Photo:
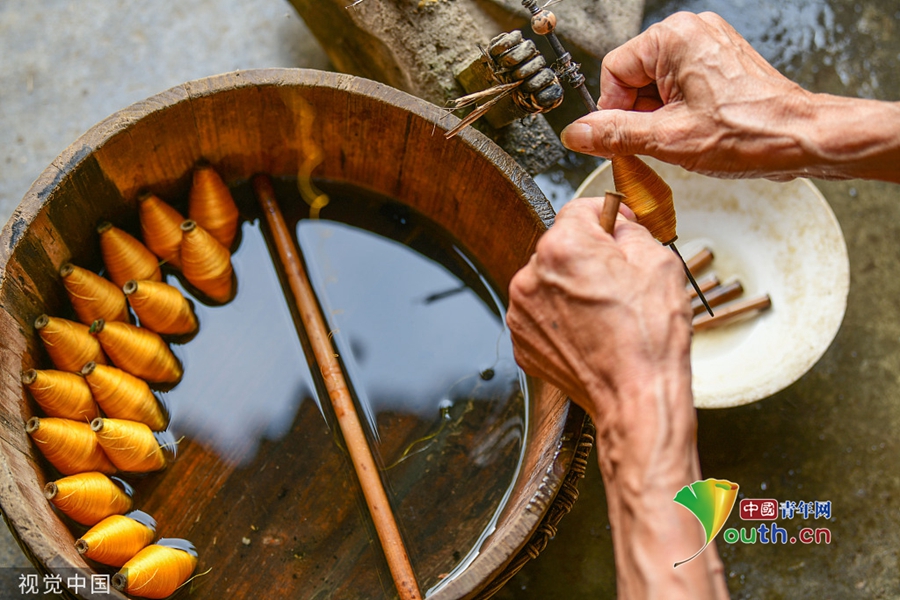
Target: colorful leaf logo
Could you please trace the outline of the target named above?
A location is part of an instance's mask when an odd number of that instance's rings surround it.
[[[709,479],[695,482],[682,488],[674,497],[674,501],[691,511],[701,524],[706,532],[706,542],[700,550],[688,559],[675,563],[675,567],[690,561],[700,554],[716,536],[723,527],[734,506],[739,488],[738,484],[725,480]]]

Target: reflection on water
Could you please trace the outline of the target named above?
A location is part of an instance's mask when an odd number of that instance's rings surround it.
[[[510,341],[497,314],[482,302],[471,289],[438,265],[411,252],[399,243],[356,228],[332,221],[302,220],[296,230],[310,272],[310,276],[331,327],[344,364],[352,375],[358,396],[364,396],[371,413],[388,410],[414,413],[431,418],[439,413],[439,402],[453,397],[456,387],[470,387],[483,371],[493,369],[497,376],[491,378],[492,387],[504,387],[507,394],[518,385]]]
[[[504,323],[504,304],[462,247],[426,218],[406,206],[334,184],[322,184],[333,199],[313,222],[292,181],[275,181],[275,187],[287,221],[294,225],[301,251],[350,388],[365,417],[366,430],[420,585],[426,590],[448,580],[478,554],[481,543],[492,530],[518,472],[527,432],[527,399]],[[174,522],[187,523],[174,529],[195,542],[204,563],[249,581],[288,560],[298,584],[293,597],[343,597],[362,590],[365,598],[393,597],[395,593],[318,369],[312,361],[291,295],[272,256],[248,185],[233,190],[243,216],[240,243],[232,258],[238,285],[235,300],[221,307],[195,303],[201,329],[190,342],[172,347],[185,366],[184,379],[164,396],[171,412],[170,434],[181,439],[179,456],[168,469],[141,482],[137,492],[165,530]],[[247,544],[227,542],[234,518],[261,533],[264,548],[253,547],[254,560],[246,560]],[[167,502],[169,490],[176,489],[178,497],[191,499],[185,506]],[[230,591],[228,580],[211,586]],[[168,282],[185,289],[173,276]]]
[[[231,258],[238,281],[238,293],[233,301],[222,307],[210,307],[194,301],[201,329],[189,343],[172,347],[185,366],[185,377],[174,389],[165,395],[172,419],[171,429],[177,437],[184,435],[213,448],[226,460],[241,463],[252,460],[260,440],[277,439],[286,433],[302,400],[311,396],[314,387],[290,312],[284,300],[279,280],[257,225],[245,221],[240,246]],[[178,280],[170,276],[168,282],[180,288]]]

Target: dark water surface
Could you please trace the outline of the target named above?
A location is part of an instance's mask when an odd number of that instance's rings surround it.
[[[526,382],[516,366],[504,320],[504,305],[481,270],[457,243],[430,221],[409,207],[344,186],[324,185],[332,200],[313,221],[293,181],[275,183],[287,221],[292,228],[348,382],[423,591],[438,585],[476,556],[482,540],[490,533],[518,471],[527,428]],[[303,329],[271,255],[252,194],[243,184],[234,190],[245,221],[232,259],[238,284],[236,298],[221,307],[195,302],[201,330],[191,341],[173,348],[186,367],[184,379],[164,396],[171,413],[170,437],[178,439],[189,463],[202,447],[213,470],[228,478],[204,509],[196,509],[198,525],[180,534],[191,538],[200,553],[199,572],[212,565],[225,573],[286,560],[302,583],[291,597],[341,596],[356,588],[372,598],[396,596],[375,538],[318,367],[310,362]],[[233,519],[253,524],[245,540],[261,538],[263,547],[246,560],[231,533]],[[174,484],[153,476],[138,485],[138,497],[158,493],[152,486]],[[310,493],[329,506],[313,516]],[[337,547],[361,554],[342,557]],[[176,520],[163,514],[161,528]],[[291,537],[290,547],[273,541]],[[341,520],[339,533],[328,519]],[[346,545],[342,536],[361,542]]]

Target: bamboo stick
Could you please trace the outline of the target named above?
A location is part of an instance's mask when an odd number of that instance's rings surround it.
[[[601,227],[609,234],[613,235],[616,220],[618,213],[619,206],[624,196],[616,192],[607,190],[605,193],[605,201],[600,220]]]
[[[711,273],[696,279],[699,288],[704,294],[714,288],[720,285],[720,281],[718,277],[715,273]],[[685,288],[692,300],[698,297],[697,290],[692,287],[689,283]]]
[[[713,317],[706,315],[700,315],[693,320],[693,327],[694,331],[700,331],[709,329],[727,324],[742,318],[750,317],[757,312],[768,309],[771,305],[771,299],[767,294],[760,297],[733,303],[727,306]]]
[[[253,187],[268,224],[272,243],[276,248],[302,321],[321,372],[341,430],[399,595],[402,600],[420,600],[421,596],[410,561],[395,520],[375,462],[368,444],[339,363],[330,342],[328,329],[320,312],[315,296],[290,232],[279,209],[269,177],[265,175],[256,175],[253,179]]]
[[[692,273],[697,273],[711,264],[713,260],[714,256],[710,248],[704,247],[694,255],[687,259],[686,264]]]
[[[740,281],[736,280],[727,284],[714,287],[707,291],[705,290],[707,301],[710,306],[718,306],[735,299],[742,295],[744,290]],[[698,297],[694,297],[691,302],[694,317],[705,311],[705,307]]]

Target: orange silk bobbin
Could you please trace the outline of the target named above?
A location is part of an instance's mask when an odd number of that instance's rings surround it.
[[[99,320],[92,324],[90,331],[99,341],[105,352],[117,367],[135,376],[153,383],[177,383],[183,375],[183,368],[166,343],[158,334],[142,327],[120,322],[106,322]]]
[[[80,321],[85,324],[89,324],[98,319],[103,319],[111,321],[130,321],[130,316],[124,294],[115,284],[93,272],[69,263],[60,266],[59,272],[71,303]]]
[[[127,513],[132,507],[131,489],[125,489],[107,476],[98,472],[84,472],[47,483],[44,488],[44,495],[59,510],[73,520],[83,525],[92,526],[111,515]]]
[[[54,370],[43,370],[29,369],[21,373],[21,381],[28,389],[34,399],[48,417],[55,417],[88,423],[99,415],[99,408],[94,400],[90,388],[82,377],[73,373]]]
[[[116,468],[101,448],[98,438],[87,423],[58,418],[46,418],[32,417],[26,424],[26,431],[47,460],[62,474],[70,475],[88,471],[96,471],[109,474],[116,473]]]
[[[43,314],[35,319],[34,326],[42,340],[51,359],[57,369],[72,372],[78,372],[88,362],[93,360],[104,365],[108,362],[98,340],[90,335],[89,326],[72,321]]]

